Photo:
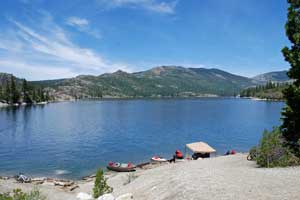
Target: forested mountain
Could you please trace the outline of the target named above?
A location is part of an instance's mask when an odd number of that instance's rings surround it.
[[[0,101],[1,103],[12,104],[20,104],[22,103],[31,104],[48,101],[52,99],[51,98],[48,91],[45,90],[40,86],[29,83],[24,79],[21,79],[17,78],[11,74],[4,73],[0,73]]]
[[[33,82],[44,87],[52,88],[56,97],[62,96],[71,98],[104,97],[130,98],[131,97],[185,97],[208,96],[214,95],[223,96],[231,96],[239,93],[241,89],[254,85],[251,79],[245,77],[234,75],[224,71],[216,69],[192,68],[188,68],[173,66],[161,66],[145,71],[133,73],[128,73],[120,70],[113,73],[108,73],[97,76],[77,76],[76,78]]]
[[[37,81],[29,82],[29,90],[37,92],[30,92],[29,96],[33,97],[37,93],[51,97],[57,100],[79,99],[88,98],[149,98],[172,97],[189,97],[212,96],[232,96],[237,95],[246,88],[252,88],[258,85],[264,85],[266,81],[281,81],[286,79],[282,76],[283,72],[273,72],[257,76],[253,79],[236,75],[217,69],[193,68],[187,68],[176,66],[161,66],[144,71],[132,73],[128,73],[120,70],[113,73],[106,73],[98,76],[86,75],[81,75],[73,78],[65,79]],[[4,90],[7,81],[11,75],[7,74],[0,74],[0,89]],[[16,83],[20,96],[20,101],[23,101],[22,96],[22,88],[23,80],[15,78]]]
[[[243,90],[240,92],[241,97],[251,97],[263,99],[283,100],[283,90],[288,87],[288,85],[292,83],[293,81],[287,75],[287,71],[279,71],[275,72],[271,72],[258,75],[254,77],[253,76],[253,81],[259,84],[255,87],[250,87]]]
[[[276,100],[283,100],[283,90],[287,88],[288,87],[290,83],[289,82],[277,83],[273,82],[269,82],[265,85],[259,85],[255,87],[248,88],[241,91],[240,96],[243,97],[251,97],[263,99]]]

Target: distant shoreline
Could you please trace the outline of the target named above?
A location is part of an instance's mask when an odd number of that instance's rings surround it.
[[[16,104],[9,104],[0,102],[0,108],[11,107],[17,107],[30,106],[41,105],[45,105],[50,103],[54,103],[52,102],[43,102],[28,104],[24,103]]]
[[[259,101],[274,102],[283,102],[286,100],[282,99],[269,99],[265,98],[251,97],[239,97],[242,99],[249,99],[255,101]]]
[[[205,96],[185,97],[112,97],[94,98],[74,99],[68,99],[70,100],[64,99],[46,102],[42,102],[30,104],[23,103],[19,104],[9,104],[0,102],[0,108],[15,107],[33,106],[40,105],[45,105],[55,103],[67,102],[88,101],[107,101],[128,100],[189,100],[206,99],[204,98],[211,99],[247,99],[255,101],[276,102],[284,102],[284,100],[282,99],[265,99],[254,97],[245,97],[225,96],[215,96],[211,95],[213,96]]]
[[[68,102],[85,101],[89,101],[95,100],[93,101],[110,100],[162,100],[167,99],[165,100],[174,99],[192,99],[211,98],[236,98],[234,97],[229,97],[215,96],[211,95],[213,96],[206,96],[188,97],[111,97],[95,98],[91,98],[73,99],[61,99],[52,101],[35,103],[29,104],[24,103],[16,104],[9,104],[0,102],[0,108],[11,107],[20,107],[27,106],[44,105],[52,103]]]

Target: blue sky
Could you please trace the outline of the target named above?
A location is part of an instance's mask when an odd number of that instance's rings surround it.
[[[282,47],[290,44],[285,36],[284,25],[286,20],[287,4],[285,0],[278,1],[270,0],[88,0],[2,0],[0,8],[0,71],[12,73],[19,77],[23,77],[30,80],[51,79],[75,76],[81,74],[91,74],[96,75],[121,69],[130,72],[143,70],[162,65],[178,65],[188,67],[218,68],[233,73],[250,77],[260,73],[288,69],[289,64],[284,61],[281,51]]]

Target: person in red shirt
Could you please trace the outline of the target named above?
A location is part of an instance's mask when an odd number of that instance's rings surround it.
[[[176,159],[183,159],[183,154],[178,150],[177,149],[175,153]]]
[[[183,159],[183,154],[178,150],[176,150],[174,156],[173,154],[173,158],[167,161],[171,162],[170,163],[174,162],[175,164],[176,159]]]

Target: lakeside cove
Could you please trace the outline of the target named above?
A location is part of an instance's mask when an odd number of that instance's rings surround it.
[[[258,168],[255,163],[246,159],[247,155],[239,153],[235,155],[214,157],[200,160],[164,164],[160,166],[152,167],[149,169],[140,169],[135,172],[127,173],[112,173],[106,174],[110,186],[114,188],[113,195],[117,197],[124,194],[129,193],[133,195],[133,199],[144,200],[163,200],[202,199],[245,199],[254,200],[259,199],[263,200],[267,199],[278,200],[285,199],[290,200],[299,198],[300,192],[299,187],[300,181],[300,167],[276,168]],[[77,195],[81,192],[91,194],[94,183],[94,177],[86,180],[74,181],[79,187],[71,191],[66,190],[61,187],[54,186],[54,183],[44,183],[37,186],[43,194],[50,200],[77,200]],[[37,185],[30,183],[18,183],[12,179],[4,180],[0,178],[0,193],[10,191],[15,188],[20,188],[25,191],[33,189]]]

